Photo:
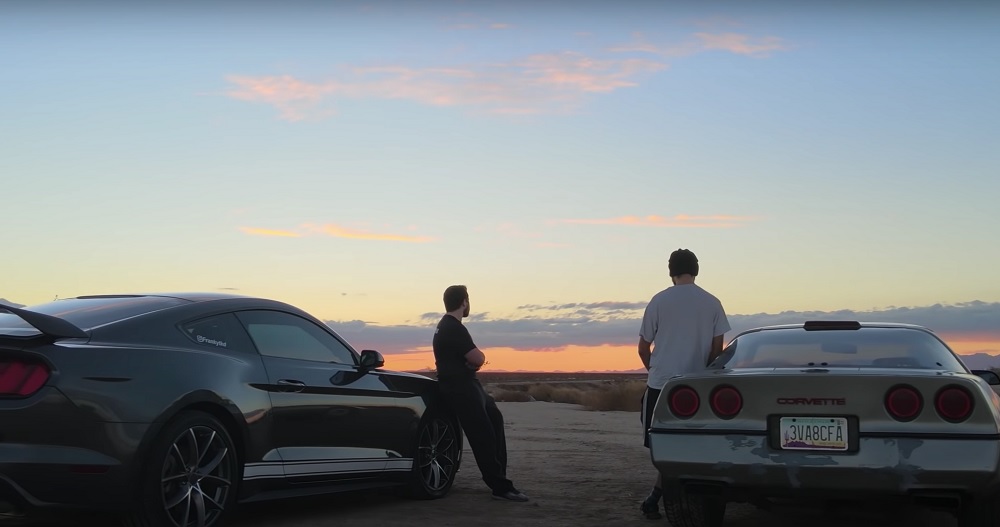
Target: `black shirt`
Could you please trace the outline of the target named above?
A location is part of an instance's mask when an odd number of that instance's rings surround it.
[[[443,380],[453,380],[472,379],[476,378],[475,371],[468,367],[464,355],[476,347],[468,330],[459,320],[447,313],[439,322],[432,341],[438,379]]]

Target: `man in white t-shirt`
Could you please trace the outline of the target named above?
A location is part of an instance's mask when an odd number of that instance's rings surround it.
[[[714,296],[694,283],[699,270],[698,260],[694,253],[686,249],[679,249],[670,255],[668,266],[673,285],[655,294],[646,308],[641,325],[638,353],[649,374],[641,409],[641,419],[643,426],[644,446],[649,447],[648,429],[651,423],[651,415],[662,388],[670,377],[702,370],[722,352],[723,336],[731,328],[721,302]],[[657,504],[662,497],[662,482],[659,473],[653,489],[639,509],[649,519],[661,518]]]

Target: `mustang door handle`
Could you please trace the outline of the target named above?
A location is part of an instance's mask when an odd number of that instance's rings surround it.
[[[305,387],[305,383],[299,381],[293,380],[281,379],[276,382],[281,391],[288,392],[297,392],[302,391]]]

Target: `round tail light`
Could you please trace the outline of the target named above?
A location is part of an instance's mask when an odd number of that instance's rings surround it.
[[[738,390],[731,386],[720,386],[713,391],[710,400],[710,406],[714,413],[720,418],[727,419],[734,417],[741,411],[743,404],[742,396]]]
[[[885,399],[885,407],[888,413],[895,419],[899,421],[909,421],[915,419],[919,414],[923,406],[923,401],[920,392],[914,388],[909,386],[902,385],[891,388],[887,393]]]
[[[670,410],[676,417],[687,418],[692,416],[698,411],[700,404],[699,396],[695,390],[686,386],[681,386],[674,389],[670,392],[668,401]]]
[[[952,422],[958,422],[963,421],[971,415],[973,408],[973,400],[971,394],[964,388],[957,386],[949,386],[940,390],[937,394],[935,400],[935,406],[938,413],[943,419]]]

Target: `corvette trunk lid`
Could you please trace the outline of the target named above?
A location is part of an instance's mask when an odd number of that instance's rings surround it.
[[[988,385],[975,375],[923,369],[873,368],[776,368],[714,371],[672,379],[664,388],[654,412],[653,429],[766,432],[779,426],[788,431],[794,417],[798,424],[828,422],[830,418],[843,419],[835,422],[838,426],[848,426],[861,435],[912,433],[937,434],[996,434],[1000,399]],[[968,417],[960,422],[948,421],[938,410],[938,396],[948,387],[959,387],[970,397],[972,407]],[[716,389],[723,386],[735,388],[742,403],[738,413],[730,418],[720,417],[713,409],[713,397]],[[678,417],[669,409],[673,390],[687,386],[697,392],[698,408],[689,418]],[[895,419],[889,410],[889,395],[893,389],[901,386],[908,389],[903,398],[892,400],[905,402],[914,411],[904,419]],[[947,396],[962,395],[951,390]]]

